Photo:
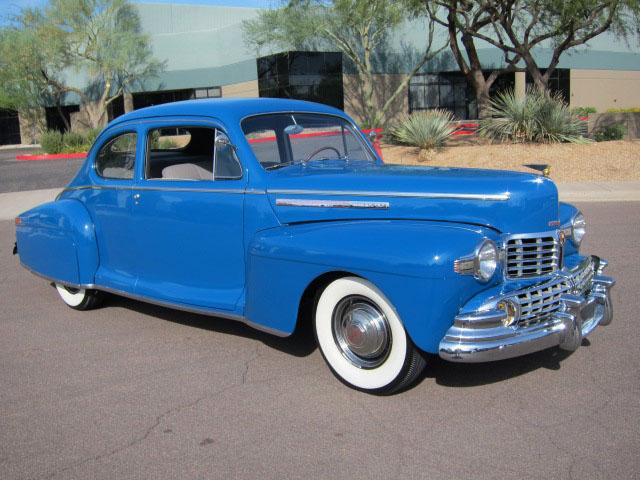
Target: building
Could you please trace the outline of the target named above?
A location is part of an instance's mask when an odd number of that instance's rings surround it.
[[[165,102],[196,98],[227,97],[288,97],[312,100],[337,106],[358,119],[361,93],[353,69],[336,50],[327,45],[326,51],[256,52],[247,46],[243,37],[242,22],[255,17],[260,10],[250,8],[173,4],[146,4],[137,4],[143,28],[149,35],[156,58],[166,61],[166,69],[159,78],[148,81],[143,91],[134,92],[128,100],[134,109]],[[606,34],[593,40],[588,47],[564,55],[552,80],[553,89],[561,92],[572,107],[591,106],[602,112],[609,108],[640,107],[640,51]],[[475,118],[477,114],[473,92],[447,50],[414,77],[393,106],[391,116],[431,108],[443,108],[451,110],[457,118]],[[387,49],[379,55],[376,64],[376,97],[382,102],[391,89],[399,84],[411,68],[406,60],[419,54],[424,45],[426,34],[423,26],[415,22],[409,22],[389,40]],[[0,111],[0,144],[27,143],[34,139],[34,128],[12,111]],[[43,120],[49,128],[64,129],[63,114],[72,126],[82,124],[82,112],[70,97],[60,113],[56,108],[47,108]],[[525,73],[519,72],[500,76],[493,91],[509,87],[522,90],[527,82]],[[483,65],[500,67],[501,53],[487,44],[487,48],[479,50]],[[113,119],[124,112],[125,99],[121,98],[111,104],[109,115]],[[535,53],[543,60],[550,52],[542,49]]]

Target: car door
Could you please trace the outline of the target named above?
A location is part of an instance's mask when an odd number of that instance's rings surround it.
[[[141,145],[136,125],[128,125],[109,131],[92,152],[93,157],[89,174],[92,185],[78,188],[78,195],[90,213],[94,223],[100,262],[95,278],[95,283],[108,288],[129,293],[133,291],[137,274],[135,267],[134,235],[131,218],[133,202],[133,190],[136,165],[140,162],[137,158]]]
[[[138,170],[138,177],[133,196],[133,219],[136,236],[137,294],[148,298],[181,305],[236,312],[244,287],[244,275],[243,212],[246,177],[232,147],[214,143],[217,136],[222,139],[223,132],[218,124],[205,122],[164,121],[147,127],[145,134],[145,159]]]

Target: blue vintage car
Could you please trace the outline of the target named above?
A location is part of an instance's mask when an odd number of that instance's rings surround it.
[[[610,292],[615,280],[602,274],[606,260],[578,253],[585,231],[585,219],[575,207],[559,202],[555,183],[538,175],[499,171],[385,165],[353,121],[340,110],[308,102],[268,99],[184,101],[143,109],[118,117],[99,135],[79,173],[55,201],[30,210],[16,218],[17,251],[24,267],[52,282],[66,305],[81,310],[96,307],[108,292],[170,307],[232,319],[283,337],[291,334],[301,322],[311,322],[322,354],[334,374],[348,385],[368,392],[389,393],[408,386],[425,367],[425,352],[456,362],[482,362],[505,359],[552,347],[575,351],[585,336],[613,319]]]

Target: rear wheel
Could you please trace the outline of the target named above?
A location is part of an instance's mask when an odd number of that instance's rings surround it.
[[[62,300],[70,307],[77,310],[87,310],[95,308],[101,304],[104,296],[103,292],[97,290],[76,288],[71,287],[56,283],[55,286]]]
[[[341,380],[354,388],[372,393],[385,394],[392,393],[405,387],[414,382],[425,366],[425,361],[408,336],[395,310],[383,294],[372,283],[357,277],[344,277],[334,281],[325,288],[318,301],[314,319],[315,332],[322,355],[334,374]]]

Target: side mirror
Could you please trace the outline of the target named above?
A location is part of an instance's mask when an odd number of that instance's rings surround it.
[[[293,135],[302,133],[304,131],[304,127],[298,124],[292,124],[284,128],[284,133],[288,135]]]
[[[373,143],[374,143],[378,136],[378,135],[375,130],[371,130],[368,134],[368,137],[372,144]]]

